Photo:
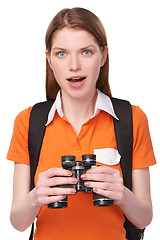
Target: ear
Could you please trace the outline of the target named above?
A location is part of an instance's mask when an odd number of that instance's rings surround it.
[[[103,51],[102,52],[101,66],[102,67],[105,63],[107,59],[108,55],[108,48],[109,47],[105,46]]]
[[[45,53],[48,63],[51,69],[52,69],[51,59],[50,54],[47,49],[45,52]]]

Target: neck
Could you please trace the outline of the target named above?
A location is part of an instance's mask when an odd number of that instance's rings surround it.
[[[72,125],[75,130],[76,134],[78,135],[82,125],[91,118],[92,115],[93,117],[95,105],[97,97],[97,93],[96,91],[92,94],[91,94],[84,99],[74,99],[62,93],[62,106],[65,117],[67,118]]]

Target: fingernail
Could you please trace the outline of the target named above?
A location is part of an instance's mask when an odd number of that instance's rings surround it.
[[[77,183],[77,179],[72,179],[73,184],[74,183]]]
[[[81,174],[81,178],[84,179],[87,177],[84,173],[82,176]]]
[[[76,192],[76,190],[75,189],[72,189],[71,188],[70,193],[75,194]]]
[[[89,186],[91,184],[89,182],[85,182],[84,184],[85,186]]]
[[[98,192],[98,189],[97,188],[93,188],[94,193],[95,192]]]

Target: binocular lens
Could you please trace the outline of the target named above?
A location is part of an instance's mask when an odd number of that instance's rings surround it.
[[[104,206],[108,206],[113,205],[113,200],[103,196],[95,193],[93,191],[93,198],[94,206],[99,206],[97,207]]]
[[[67,196],[66,198],[58,202],[53,202],[55,203],[48,204],[48,208],[52,208],[50,209],[57,208],[55,209],[59,208],[63,208],[67,207]]]

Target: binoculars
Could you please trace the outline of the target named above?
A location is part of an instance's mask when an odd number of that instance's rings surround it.
[[[76,160],[75,156],[62,156],[61,158],[62,168],[65,169],[66,169],[72,172],[72,177],[79,179],[77,184],[70,185],[72,184],[64,185],[60,185],[55,187],[68,188],[74,187],[73,188],[77,191],[83,191],[87,193],[88,192],[93,192],[93,199],[94,206],[109,206],[113,204],[113,200],[110,199],[101,195],[94,193],[92,189],[93,188],[86,187],[84,184],[85,181],[81,179],[81,175],[86,173],[86,171],[93,167],[96,167],[96,155],[90,154],[86,154],[88,155],[82,155],[82,161],[76,161],[75,158]],[[48,207],[53,209],[58,208],[63,208],[67,207],[67,196],[66,198],[60,201],[49,204],[48,203]]]

